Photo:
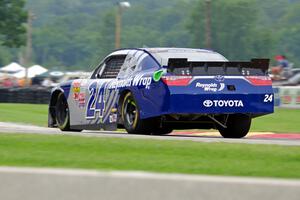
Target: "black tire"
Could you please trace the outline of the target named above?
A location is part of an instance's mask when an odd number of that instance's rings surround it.
[[[66,98],[65,98],[63,93],[60,93],[57,98],[57,100],[55,110],[55,115],[57,124],[60,129],[60,130],[65,131],[70,131],[70,124],[69,109],[68,104]]]
[[[248,133],[251,125],[251,117],[246,115],[240,114],[235,114],[233,115],[229,115],[226,126],[228,127],[226,128],[224,128],[218,125],[218,129],[221,135],[225,138],[241,138],[245,137]]]
[[[62,131],[67,131],[80,132],[83,130],[77,129],[71,129],[70,126],[70,120],[69,109],[67,101],[63,93],[60,93],[57,98],[57,100],[55,108],[55,117],[58,128]]]
[[[174,130],[172,128],[168,127],[160,127],[162,128],[157,128],[159,129],[154,130],[152,134],[155,135],[166,135],[172,132]]]
[[[122,105],[121,112],[121,114],[124,127],[129,134],[150,134],[152,131],[152,126],[153,124],[151,119],[143,120],[140,117],[140,110],[131,92],[130,92],[125,95]]]

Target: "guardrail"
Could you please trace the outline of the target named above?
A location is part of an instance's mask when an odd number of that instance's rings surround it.
[[[292,200],[299,200],[300,192],[300,180],[292,180],[260,178],[227,177],[215,176],[200,176],[172,174],[163,174],[139,172],[107,172],[80,170],[50,169],[18,168],[4,167],[0,167],[0,199],[21,200],[84,200],[82,199],[96,200],[102,199],[109,200],[140,200],[144,199],[183,200],[216,200],[220,199],[225,200],[251,200],[255,199],[272,200],[281,200],[285,199]]]
[[[23,103],[42,104],[48,104],[50,99],[50,94],[51,90],[50,88],[36,87],[31,87],[29,88],[0,88],[0,103]]]

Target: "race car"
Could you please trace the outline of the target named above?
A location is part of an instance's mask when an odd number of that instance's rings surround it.
[[[88,79],[78,79],[64,82],[53,88],[49,105],[49,112],[48,127],[58,127],[63,131],[100,130],[115,130],[119,127],[124,127],[129,134],[145,134],[162,135],[170,133],[176,129],[217,129],[224,138],[241,138],[247,135],[253,118],[272,113],[274,109],[274,97],[271,80],[267,73],[269,64],[269,59],[253,59],[248,62],[231,62],[217,52],[201,49],[175,48],[141,48],[137,49],[123,49],[112,52],[97,66]]]

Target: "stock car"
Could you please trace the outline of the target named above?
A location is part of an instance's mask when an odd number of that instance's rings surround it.
[[[124,127],[129,134],[151,134],[161,135],[170,133],[175,129],[217,129],[224,138],[241,138],[247,135],[253,118],[272,113],[274,109],[274,97],[271,80],[267,73],[269,65],[269,59],[253,59],[247,62],[229,61],[219,53],[210,50],[181,48],[141,48],[139,49],[120,49],[111,53],[97,66],[88,79],[77,79],[61,83],[52,90],[49,108],[48,127],[57,127],[64,131],[101,130],[115,130],[119,127]]]

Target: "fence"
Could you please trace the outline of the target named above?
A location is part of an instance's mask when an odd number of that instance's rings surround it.
[[[22,103],[41,104],[48,104],[50,99],[50,95],[51,89],[49,88],[36,87],[34,88],[0,88],[0,103]]]
[[[282,87],[274,87],[275,102],[275,106],[286,108],[295,108],[300,109],[300,86],[286,86]]]

